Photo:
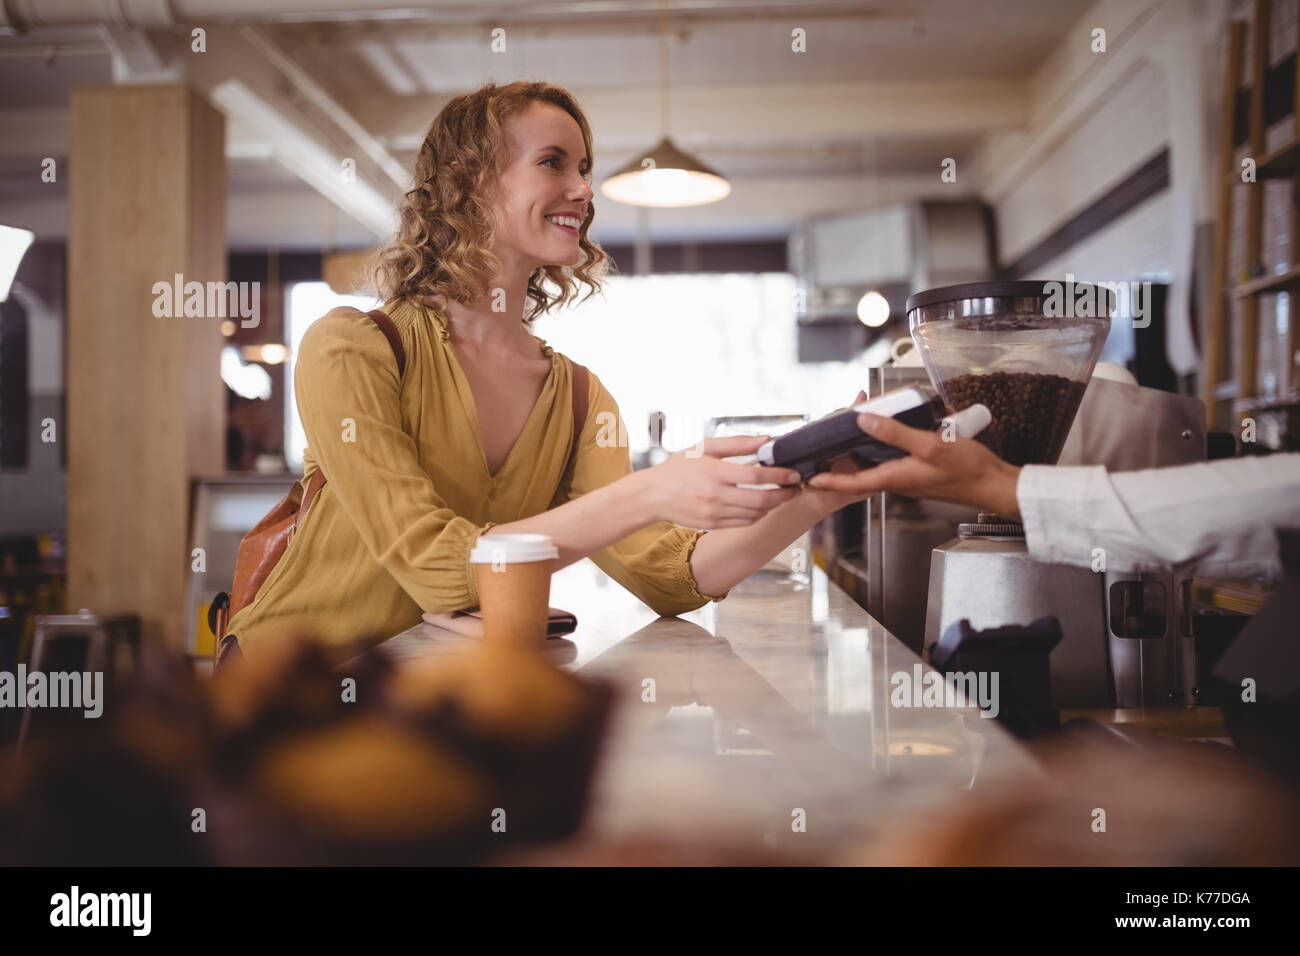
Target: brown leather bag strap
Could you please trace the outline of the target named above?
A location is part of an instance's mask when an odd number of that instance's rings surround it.
[[[376,324],[384,334],[392,349],[397,360],[399,375],[399,379],[404,374],[406,359],[404,348],[401,342],[399,333],[392,319],[383,311],[379,309],[374,309],[366,313]]]
[[[305,514],[310,505],[326,482],[325,476],[322,469],[318,467],[307,482],[297,514],[300,516]],[[295,528],[298,521],[294,521]]]
[[[582,429],[586,421],[588,408],[588,370],[583,366],[570,360],[572,375],[572,394],[573,428],[568,460],[563,474],[568,474],[574,469],[579,447]],[[559,495],[563,485],[563,477],[560,486],[556,490],[556,494],[552,499],[551,508],[561,503]]]
[[[572,464],[576,458],[581,432],[586,420],[588,408],[588,369],[580,364],[571,361],[573,394],[572,400],[573,416],[573,433],[568,463]]]

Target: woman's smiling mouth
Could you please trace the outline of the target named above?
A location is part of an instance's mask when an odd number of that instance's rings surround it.
[[[581,224],[581,220],[576,216],[561,214],[553,214],[545,217],[547,221],[566,232],[576,236]]]

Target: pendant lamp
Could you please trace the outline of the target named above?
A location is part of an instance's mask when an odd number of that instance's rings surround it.
[[[663,133],[660,142],[651,150],[635,158],[601,183],[602,195],[614,201],[637,206],[661,208],[699,206],[722,200],[731,192],[731,185],[722,174],[676,146],[669,136],[668,42],[666,14],[660,20],[661,119]],[[662,0],[660,9],[666,9],[666,0]]]

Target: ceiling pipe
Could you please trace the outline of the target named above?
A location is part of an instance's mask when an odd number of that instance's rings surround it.
[[[132,28],[164,28],[182,23],[199,22],[334,19],[384,19],[394,16],[409,16],[415,13],[411,5],[385,0],[277,0],[273,5],[259,0],[0,0],[0,32],[22,34],[46,28],[103,24]],[[475,6],[478,0],[441,0],[445,6]]]
[[[50,28],[106,24],[130,28],[158,28],[174,26],[176,22],[169,0],[114,0],[107,2],[100,0],[0,0],[0,33],[19,34]]]
[[[555,0],[522,6],[515,0],[439,0],[431,4],[385,0],[209,0],[0,0],[0,34],[24,33],[52,27],[106,23],[135,28],[156,28],[191,22],[295,23],[342,21],[423,21],[431,23],[480,23],[502,19],[517,27],[549,27],[559,19],[625,27],[652,26],[657,22],[658,0]],[[689,25],[796,16],[803,22],[846,19],[919,23],[925,19],[919,8],[905,4],[875,4],[857,0],[676,0],[673,13],[678,22]]]
[[[364,126],[359,122],[299,65],[259,31],[251,27],[241,27],[240,32],[255,50],[284,75],[311,102],[320,109],[361,147],[364,153],[404,192],[410,187],[410,174]]]
[[[113,33],[122,33],[128,37],[143,29],[172,27],[179,21],[204,20],[205,14],[225,18],[245,7],[265,15],[267,5],[263,1],[255,7],[243,0],[0,0],[0,34],[8,28],[22,32],[35,29],[96,25]],[[311,103],[319,109],[361,148],[362,152],[403,192],[409,187],[409,173],[365,127],[289,56],[255,28],[242,26],[239,31],[246,41]],[[278,0],[274,8],[279,12],[297,7],[354,9],[367,0]],[[392,0],[376,0],[374,7],[393,8]]]

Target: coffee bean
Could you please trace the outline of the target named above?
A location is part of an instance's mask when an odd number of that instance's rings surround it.
[[[993,419],[977,438],[1004,460],[1014,465],[1056,463],[1087,385],[1048,373],[1017,373],[995,372],[986,375],[966,374],[944,381],[943,389],[947,403],[954,412],[981,402],[989,408]]]

